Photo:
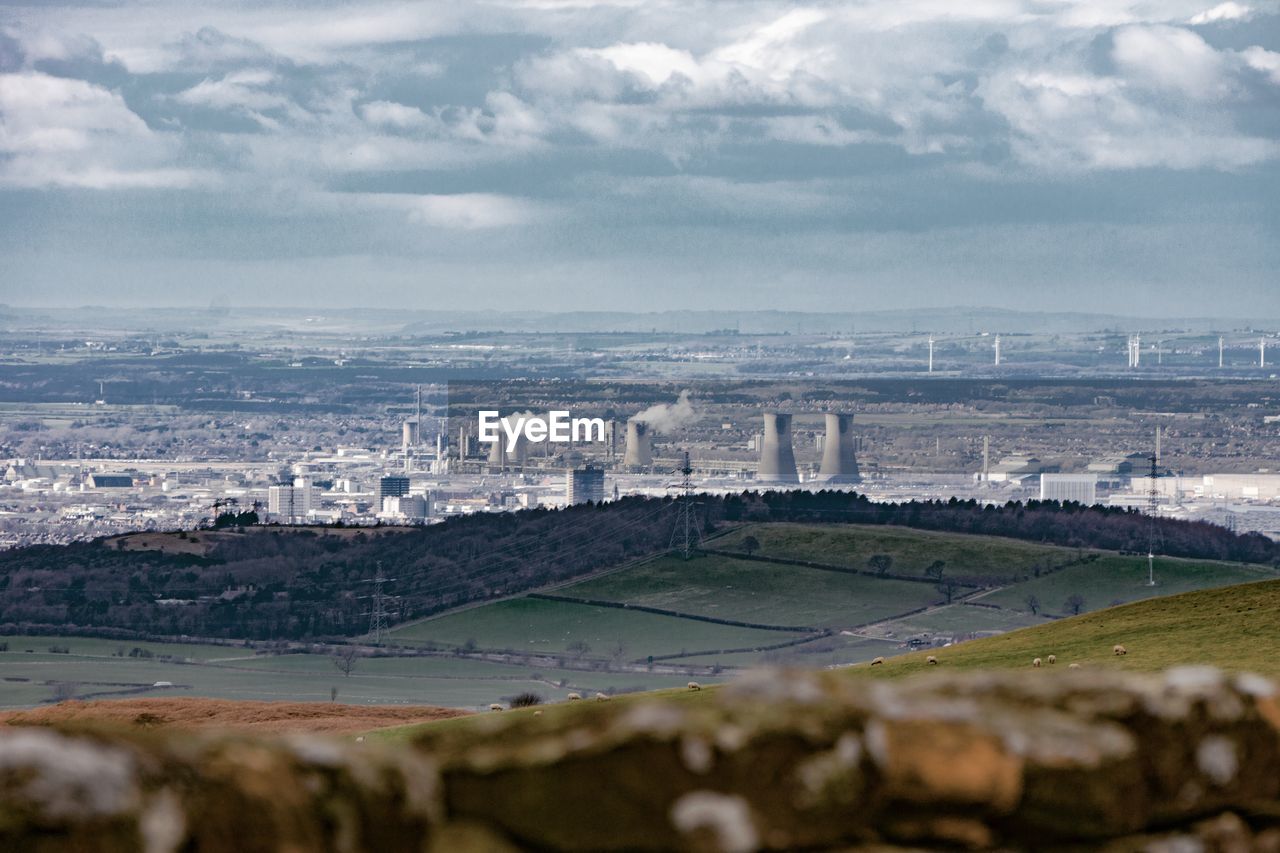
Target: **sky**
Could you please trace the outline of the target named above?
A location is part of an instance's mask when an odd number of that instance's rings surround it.
[[[1280,0],[895,0],[829,3],[717,0],[499,0],[495,2],[106,1],[0,6],[0,303],[27,306],[293,305],[525,310],[772,309],[846,311],[957,305],[1149,315],[1280,316]]]

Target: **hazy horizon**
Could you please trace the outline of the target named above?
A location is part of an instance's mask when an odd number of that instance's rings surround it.
[[[789,310],[817,313],[928,309],[940,304],[1155,318],[1279,317],[1280,2],[978,0],[963,7],[924,0],[856,3],[727,2],[649,3],[614,0],[202,4],[110,1],[0,7],[0,302],[27,308],[210,306],[540,311]]]

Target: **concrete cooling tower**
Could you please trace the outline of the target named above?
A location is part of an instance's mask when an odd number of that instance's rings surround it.
[[[798,483],[799,479],[792,444],[791,423],[792,415],[768,412],[763,415],[765,428],[757,477],[758,481],[773,483]]]
[[[504,426],[500,427],[498,440],[489,444],[488,455],[488,463],[490,470],[495,472],[510,468],[524,468],[528,462],[529,442],[522,432],[518,437],[513,452],[507,452],[507,429],[514,429],[528,415],[514,415],[500,419]]]
[[[818,476],[819,480],[834,484],[860,483],[861,479],[855,456],[852,429],[853,415],[829,413],[825,415],[826,431],[823,455]]]
[[[650,429],[648,423],[632,419],[627,422],[626,442],[624,458],[624,465],[630,468],[649,468],[653,463]]]

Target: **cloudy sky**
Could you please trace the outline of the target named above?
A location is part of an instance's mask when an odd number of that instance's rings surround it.
[[[494,2],[96,2],[0,6],[0,302],[22,305],[307,305],[546,309],[778,308],[847,310],[963,304],[1051,310],[1280,315],[1280,0],[874,0],[804,4],[767,0],[498,0]]]

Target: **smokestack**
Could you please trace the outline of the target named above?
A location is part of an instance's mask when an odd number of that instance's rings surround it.
[[[627,422],[626,444],[624,459],[624,466],[635,469],[650,468],[653,462],[650,430],[648,423],[633,418]]]
[[[824,450],[819,472],[818,479],[830,483],[859,483],[861,479],[855,455],[852,429],[853,415],[829,413],[825,415],[826,431]]]
[[[757,475],[757,479],[763,482],[784,483],[798,483],[799,479],[792,445],[791,428],[792,415],[767,411],[764,415],[765,430],[761,448],[761,456]]]

